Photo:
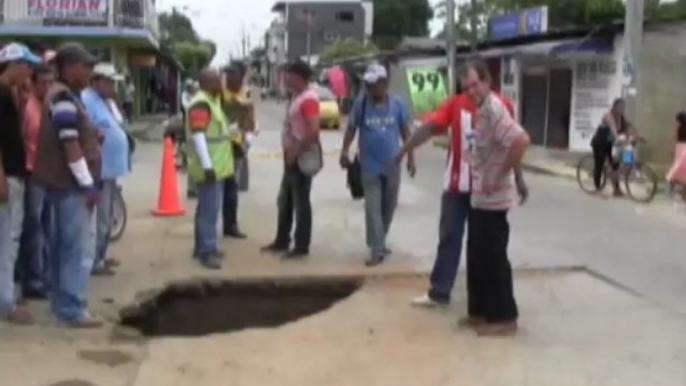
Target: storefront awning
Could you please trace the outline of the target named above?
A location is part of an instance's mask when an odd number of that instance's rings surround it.
[[[479,53],[480,56],[486,58],[521,55],[522,56],[553,56],[577,52],[581,52],[601,54],[611,53],[613,50],[613,44],[611,40],[594,38],[589,38],[585,39],[569,39],[546,42],[542,42],[531,44],[489,49]]]

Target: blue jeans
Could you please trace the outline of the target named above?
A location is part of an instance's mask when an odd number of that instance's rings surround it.
[[[21,282],[24,290],[43,292],[49,289],[48,243],[47,238],[51,220],[50,212],[45,204],[46,198],[46,193],[44,188],[29,180],[26,184],[25,203],[25,214],[21,239],[20,254],[20,262]]]
[[[371,251],[372,257],[378,257],[383,256],[386,247],[386,238],[392,222],[397,205],[400,185],[400,168],[394,168],[386,174],[369,173],[363,171],[362,175],[365,203],[366,233],[367,244]]]
[[[7,201],[0,204],[0,317],[4,316],[14,311],[16,306],[15,287],[15,271],[18,254],[24,211],[24,182],[22,178],[8,176],[7,180],[9,197]]]
[[[195,238],[194,255],[202,257],[212,253],[217,252],[217,225],[221,208],[223,181],[208,183],[204,182],[196,184],[197,198],[197,203],[195,217]]]
[[[453,287],[457,276],[462,250],[465,227],[471,208],[469,193],[444,192],[441,201],[441,211],[439,229],[439,241],[436,258],[430,279],[432,285],[428,295],[432,300],[442,303],[449,303]]]
[[[50,298],[52,310],[57,318],[66,322],[75,322],[84,317],[86,306],[86,292],[94,257],[94,244],[91,240],[93,221],[93,213],[88,210],[84,196],[79,190],[47,190],[46,201],[50,208],[53,219],[49,240],[50,244],[49,254],[51,271],[50,284],[51,282]],[[93,254],[91,255],[90,244],[93,244]]]
[[[117,192],[117,185],[116,180],[103,180],[97,207],[97,223],[96,246],[94,268],[102,268],[105,260],[110,242],[109,242],[111,231],[114,199]]]

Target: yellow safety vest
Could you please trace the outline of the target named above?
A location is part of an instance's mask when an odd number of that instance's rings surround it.
[[[211,162],[216,175],[217,179],[224,179],[233,176],[234,172],[234,160],[232,146],[229,138],[228,123],[223,111],[221,102],[221,98],[213,97],[203,91],[199,91],[192,99],[189,104],[190,107],[197,103],[205,103],[210,106],[211,116],[211,120],[205,131],[205,135]],[[196,183],[205,181],[205,174],[202,165],[195,149],[194,143],[191,139],[187,144],[188,164],[188,172],[191,179]],[[192,134],[187,116],[186,121],[186,126],[187,138],[191,138]]]
[[[223,95],[224,111],[230,124],[238,121],[238,110],[244,107],[250,106],[252,102],[251,103],[250,89],[244,85],[239,91],[234,93],[230,89],[226,88],[223,91]],[[231,140],[237,144],[242,144],[242,133],[238,132],[239,133],[230,133]]]

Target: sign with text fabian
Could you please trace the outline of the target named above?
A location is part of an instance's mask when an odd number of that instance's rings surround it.
[[[414,109],[419,116],[434,110],[446,99],[447,93],[444,78],[439,68],[435,67],[411,67],[406,70],[407,77],[410,94]]]
[[[43,18],[68,19],[72,19],[107,20],[107,0],[27,0],[28,6],[28,15]]]

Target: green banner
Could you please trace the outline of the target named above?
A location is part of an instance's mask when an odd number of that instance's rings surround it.
[[[406,70],[410,95],[415,111],[419,115],[435,110],[447,97],[447,92],[444,78],[438,67],[413,67]]]

